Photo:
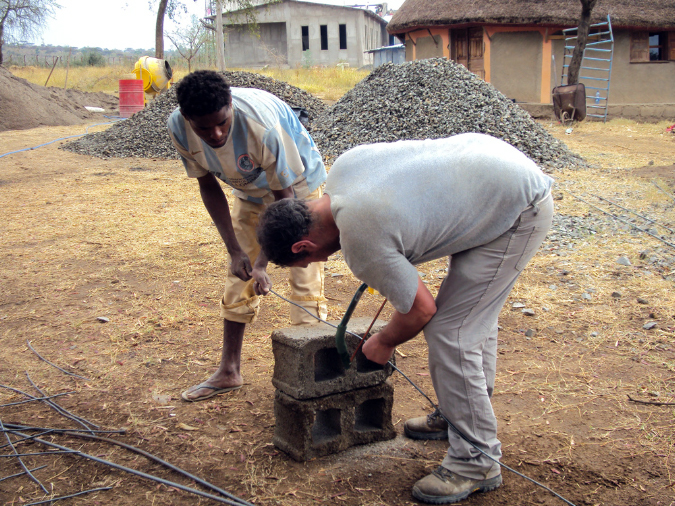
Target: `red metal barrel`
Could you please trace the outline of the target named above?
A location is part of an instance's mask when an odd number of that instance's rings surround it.
[[[128,118],[137,112],[144,109],[144,100],[143,79],[121,79],[119,82],[119,109],[121,117]]]

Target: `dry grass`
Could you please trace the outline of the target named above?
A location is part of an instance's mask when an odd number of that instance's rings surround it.
[[[243,70],[262,74],[293,85],[327,101],[336,101],[356,84],[368,75],[368,71],[358,70],[350,68],[329,67],[323,68],[317,67],[313,68],[289,69],[269,68],[264,70],[238,69],[233,68],[227,70]],[[89,92],[104,92],[112,94],[117,93],[120,79],[133,79],[133,67],[108,66],[104,67],[73,67],[68,70],[67,77],[67,87]],[[13,66],[9,70],[15,75],[42,86],[46,83],[51,69],[27,66],[23,67]],[[48,82],[48,86],[63,88],[66,84],[66,69],[59,67],[54,70]],[[177,82],[188,73],[186,69],[174,69],[173,82]]]
[[[205,378],[219,360],[222,324],[216,314],[223,274],[228,264],[225,250],[198,196],[195,182],[186,178],[178,162],[141,159],[99,160],[59,150],[52,146],[3,158],[0,230],[5,261],[0,271],[3,288],[0,338],[6,345],[3,382],[21,384],[26,369],[36,381],[49,384],[51,393],[73,387],[67,380],[56,377],[21,347],[27,337],[39,351],[49,346],[59,364],[75,364],[77,372],[93,376],[92,388],[78,386],[82,396],[95,391],[99,410],[128,427],[136,436],[153,442],[180,433],[181,452],[168,460],[188,459],[198,469],[230,470],[241,463],[241,485],[258,504],[290,504],[329,497],[314,488],[322,479],[320,473],[292,476],[292,466],[270,456],[269,435],[257,421],[271,418],[270,376],[272,357],[269,329],[287,325],[288,305],[268,296],[263,310],[267,320],[252,325],[244,343],[244,371],[250,389],[195,406],[157,407],[156,396],[174,396],[192,382]],[[627,475],[610,470],[597,478],[598,482],[648,490],[653,504],[672,496],[675,409],[637,404],[627,398],[674,402],[675,359],[669,350],[675,337],[675,292],[669,274],[639,257],[644,249],[661,258],[674,253],[653,237],[608,225],[565,250],[548,243],[522,275],[502,313],[499,368],[495,401],[508,459],[538,469],[563,464],[585,469],[590,456],[648,464],[661,476],[656,487],[646,480],[626,485]],[[555,124],[546,127],[592,163],[588,170],[556,172],[557,213],[575,217],[600,213],[571,195],[588,199],[597,194],[671,225],[675,222],[674,203],[647,178],[636,177],[633,170],[654,161],[655,165],[672,164],[673,136],[662,135],[665,126],[620,122],[577,124],[571,135]],[[40,144],[51,138],[82,133],[82,126],[0,133],[0,153]],[[430,392],[430,381],[423,368],[427,350],[421,337],[400,347],[399,364]],[[335,275],[333,289],[344,286],[346,295],[329,301],[330,318],[342,316],[356,281],[338,256],[327,262],[327,276]],[[428,406],[398,377],[397,395],[407,399],[408,412],[396,411],[395,419],[422,412]],[[443,259],[419,267],[434,293],[447,266]],[[257,431],[243,434],[229,420],[237,415]],[[367,493],[359,504],[386,504],[376,491]],[[280,293],[285,294],[284,271],[271,269]],[[530,318],[510,306],[519,301],[536,310]],[[425,466],[438,460],[436,454],[421,453],[416,460]],[[587,504],[611,504],[611,500],[588,493]],[[517,439],[524,433],[542,437],[529,446]],[[364,295],[363,307],[379,306],[378,296]],[[195,418],[208,419],[219,416],[216,427],[198,425]],[[26,176],[48,166],[49,174],[37,180]],[[649,331],[641,328],[646,320],[658,320],[658,327]],[[180,432],[179,423],[201,428],[188,434]],[[618,256],[629,256],[633,266],[617,265]],[[325,481],[336,483],[326,462]],[[109,317],[109,324],[97,323],[96,316]],[[16,416],[33,413],[28,406]],[[569,487],[588,487],[582,481]],[[0,400],[12,397],[0,391]]]

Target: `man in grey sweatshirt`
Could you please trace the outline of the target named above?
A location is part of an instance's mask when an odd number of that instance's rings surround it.
[[[396,310],[389,323],[362,346],[367,359],[384,365],[391,357],[396,346],[411,339],[423,330],[429,349],[429,368],[441,412],[406,421],[405,434],[416,439],[449,439],[449,451],[438,469],[414,484],[413,497],[434,504],[456,503],[476,491],[485,492],[501,486],[500,449],[495,418],[490,401],[495,382],[498,314],[523,268],[534,255],[550,229],[553,211],[551,193],[552,179],[543,173],[535,163],[511,145],[487,135],[468,133],[444,139],[361,145],[339,156],[329,172],[323,197],[313,201],[284,199],[270,205],[261,218],[256,237],[269,260],[283,266],[303,266],[324,260],[340,249],[353,274],[386,297]],[[422,281],[414,265],[449,256],[449,271],[435,299]],[[449,429],[448,419],[470,442]]]

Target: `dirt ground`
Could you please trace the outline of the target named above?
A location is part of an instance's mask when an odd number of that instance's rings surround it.
[[[428,404],[399,374],[391,377],[395,390],[393,418],[398,435],[394,440],[360,447],[304,463],[295,462],[271,444],[274,429],[271,331],[288,325],[288,304],[273,296],[266,297],[260,318],[247,331],[241,363],[246,384],[241,390],[200,403],[181,402],[179,392],[209,376],[219,361],[222,326],[217,310],[227,262],[225,250],[199,198],[195,181],[187,180],[178,162],[146,159],[97,160],[57,149],[63,141],[0,158],[0,203],[3,263],[0,267],[0,383],[36,395],[28,376],[48,395],[73,391],[55,401],[75,414],[108,429],[125,429],[127,434],[110,436],[145,450],[254,504],[416,505],[410,493],[412,485],[441,462],[447,443],[410,441],[402,435],[403,420],[428,412]],[[608,226],[592,232],[584,229],[572,245],[548,241],[520,278],[502,313],[494,407],[506,465],[544,484],[576,505],[675,505],[675,313],[673,248],[645,234]],[[675,135],[665,132],[665,126],[619,122],[577,125],[569,135],[561,126],[545,122],[544,126],[591,162],[588,170],[556,172],[557,214],[573,217],[605,217],[580,199],[599,194],[675,229]],[[69,505],[217,504],[206,499],[71,455],[25,456],[27,467],[47,466],[34,474],[55,497],[107,485],[113,488],[70,500]],[[494,492],[469,497],[467,505],[560,505],[562,499],[504,469],[504,485]],[[46,435],[53,442],[190,486],[194,483],[119,447],[60,435]],[[326,287],[330,319],[339,320],[359,284],[337,255],[326,264]],[[29,403],[0,408],[2,423],[71,428],[79,427],[43,404]],[[82,125],[0,132],[0,155],[85,131]],[[420,336],[398,348],[397,365],[424,391],[433,396],[424,339]],[[26,476],[0,481],[0,505],[26,504],[46,497]],[[447,263],[438,260],[419,267],[432,292],[439,286]],[[381,302],[379,295],[365,294],[354,315],[372,318]],[[0,478],[22,471],[15,459],[0,460]],[[283,268],[270,268],[277,291],[288,293]],[[27,342],[43,357],[89,381],[68,376],[39,359]],[[0,405],[25,399],[22,395],[0,388]],[[27,453],[46,451],[40,444],[20,444],[18,450]],[[526,316],[514,303],[533,309],[535,316]],[[616,263],[624,255],[632,265]]]
[[[119,99],[113,95],[100,92],[94,93],[84,92],[70,88],[66,89],[51,86],[47,87],[36,85],[14,75],[7,69],[0,65],[0,132],[10,130],[22,130],[36,128],[42,126],[77,125],[103,119],[104,114],[116,116],[119,114]],[[103,109],[103,112],[87,110],[87,107]]]

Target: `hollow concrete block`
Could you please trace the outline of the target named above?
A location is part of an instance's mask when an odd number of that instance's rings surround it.
[[[273,440],[274,445],[298,461],[305,461],[318,457],[342,451],[352,446],[392,439],[397,435],[392,423],[393,387],[390,382],[386,381],[380,385],[340,393],[318,398],[300,400],[289,396],[277,389],[275,397],[274,408],[276,422]]]
[[[275,387],[295,399],[308,399],[380,384],[393,373],[391,365],[382,366],[366,359],[360,349],[349,369],[345,369],[338,354],[335,344],[335,329],[326,325],[302,325],[277,330],[271,335],[275,362],[272,382]],[[373,319],[367,318],[353,318],[346,329],[362,337]],[[346,337],[347,347],[351,355],[358,345],[359,339],[347,333]],[[372,326],[371,335],[379,330],[387,323],[379,320]]]

